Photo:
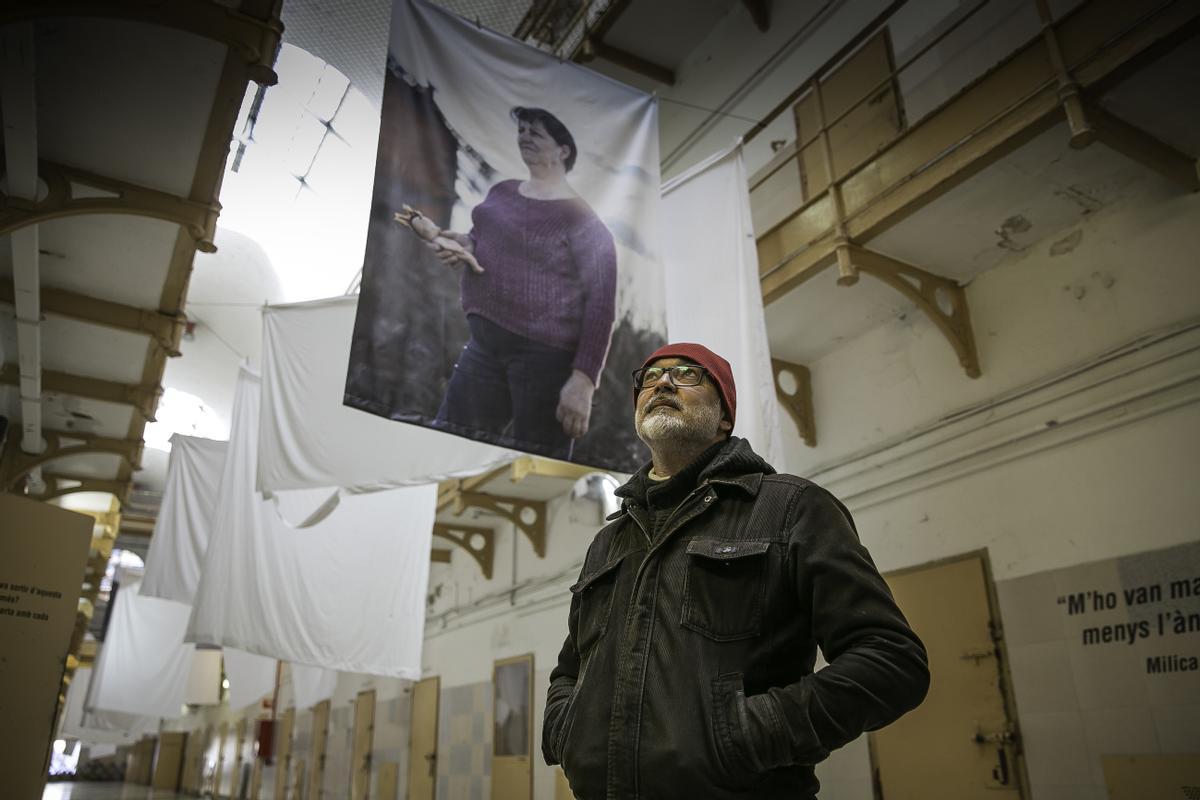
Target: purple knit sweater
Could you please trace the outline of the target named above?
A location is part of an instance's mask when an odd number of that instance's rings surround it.
[[[517,179],[497,183],[472,213],[474,253],[485,273],[463,269],[461,290],[463,311],[480,315],[511,332],[548,345],[574,352],[573,367],[587,374],[596,386],[605,361],[615,317],[616,257],[612,235],[583,199],[539,200],[521,196]]]

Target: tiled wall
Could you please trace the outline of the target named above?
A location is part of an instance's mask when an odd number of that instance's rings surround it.
[[[1034,800],[1108,798],[1102,770],[1103,755],[1200,754],[1200,671],[1150,672],[1148,660],[1163,655],[1200,657],[1200,630],[1176,634],[1170,625],[1159,633],[1159,614],[1192,616],[1200,613],[1200,596],[1171,599],[1170,581],[1200,577],[1200,547],[1198,543],[1035,574],[996,583]],[[1111,635],[1145,621],[1147,634],[1134,640],[1084,643],[1085,630],[1101,636],[1106,625]],[[1163,600],[1129,605],[1124,591],[1160,586]],[[1085,592],[1085,611],[1071,614],[1067,597]],[[1113,608],[1098,609],[1093,591],[1115,600]]]
[[[487,800],[490,796],[492,702],[492,685],[490,681],[444,688],[440,695],[438,733],[438,800]]]

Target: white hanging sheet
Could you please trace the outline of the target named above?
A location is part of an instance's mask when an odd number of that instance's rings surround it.
[[[664,185],[662,204],[669,340],[701,343],[726,358],[732,367],[737,390],[737,418],[733,433],[748,440],[754,450],[779,470],[786,469],[763,307],[745,167],[740,142],[731,149],[715,155]]]
[[[437,494],[436,484],[344,496],[329,516],[301,529],[286,521],[305,518],[317,505],[328,505],[329,490],[282,492],[268,500],[254,490],[261,388],[258,375],[242,367],[235,396],[229,453],[221,482],[210,541],[188,628],[187,641],[228,646],[309,666],[414,679],[419,678],[431,534]]]
[[[514,460],[519,453],[417,426],[401,424],[342,405],[358,297],[346,296],[304,303],[263,308],[263,413],[258,438],[257,486],[261,491],[339,486],[362,488],[432,483],[445,478],[473,475]]]
[[[140,595],[137,582],[123,583],[117,593],[105,640],[101,646],[95,681],[86,704],[87,709],[157,717],[173,718],[180,715],[193,663],[194,645],[183,643],[190,607],[181,603]]]
[[[273,658],[246,652],[230,647],[224,647],[223,652],[226,675],[229,682],[229,705],[231,709],[238,710],[258,701],[265,695],[273,692],[278,661]]]
[[[297,664],[290,664],[293,692],[293,706],[298,709],[304,709],[309,708],[324,700],[332,698],[335,690],[338,676],[338,671],[324,669]]]
[[[159,719],[151,717],[139,717],[109,712],[96,712],[89,715],[85,710],[85,703],[94,675],[92,668],[82,667],[76,670],[69,687],[58,738],[73,737],[90,744],[102,743],[116,745],[129,743],[136,740],[143,734],[157,730]]]
[[[227,449],[227,442],[177,435],[171,437],[172,446],[162,503],[151,539],[141,590],[141,594],[190,604],[194,595],[208,539],[216,496]]]

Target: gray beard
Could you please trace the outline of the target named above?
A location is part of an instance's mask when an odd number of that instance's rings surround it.
[[[706,406],[694,409],[694,413],[686,417],[675,411],[661,412],[654,408],[637,422],[637,434],[650,448],[672,448],[710,442],[719,434],[722,412],[719,406]]]

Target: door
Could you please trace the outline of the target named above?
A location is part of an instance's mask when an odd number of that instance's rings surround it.
[[[216,768],[213,778],[212,794],[219,799],[222,795],[221,791],[222,787],[225,758],[225,747],[228,731],[228,723],[224,721],[220,723],[218,730]]]
[[[188,734],[181,732],[165,732],[160,735],[158,748],[155,757],[152,784],[153,788],[175,791],[179,788],[181,771]]]
[[[202,732],[198,730],[192,732],[187,738],[180,787],[182,791],[194,794],[199,794],[205,751],[213,733],[210,725]]]
[[[493,680],[494,725],[491,794],[492,800],[532,800],[532,729],[533,655],[527,655],[494,661]]]
[[[1022,799],[1023,768],[1006,686],[1007,672],[998,621],[993,609],[990,572],[981,552],[885,576],[899,606],[928,649],[932,679],[929,695],[918,709],[868,738],[876,771],[877,794],[884,800],[1012,800]]]
[[[355,703],[352,748],[351,784],[350,793],[351,800],[368,800],[371,774],[371,755],[372,751],[376,694],[373,689],[358,693]]]
[[[323,782],[330,710],[330,700],[324,700],[313,707],[313,721],[312,744],[310,755],[311,761],[311,771],[308,781],[309,792],[304,800],[323,800]]]
[[[305,791],[306,763],[305,758],[296,758],[294,765],[294,772],[292,780],[292,791],[291,796],[292,800],[308,800]]]
[[[435,676],[420,681],[413,685],[412,702],[412,720],[409,753],[408,782],[408,800],[435,800],[437,768],[438,715],[440,690],[440,678]]]
[[[397,800],[397,792],[399,781],[399,764],[395,762],[381,762],[378,767],[378,775],[376,797],[380,800]]]
[[[245,749],[248,720],[244,717],[237,722],[236,733],[236,748],[234,752],[234,766],[231,777],[229,793],[231,797],[240,797],[241,793],[243,777],[243,766],[245,759]]]
[[[286,800],[286,793],[288,778],[292,774],[291,769],[293,735],[295,716],[295,708],[289,708],[282,714],[275,746],[276,750],[275,762],[276,766],[276,776],[274,792],[274,800]]]

